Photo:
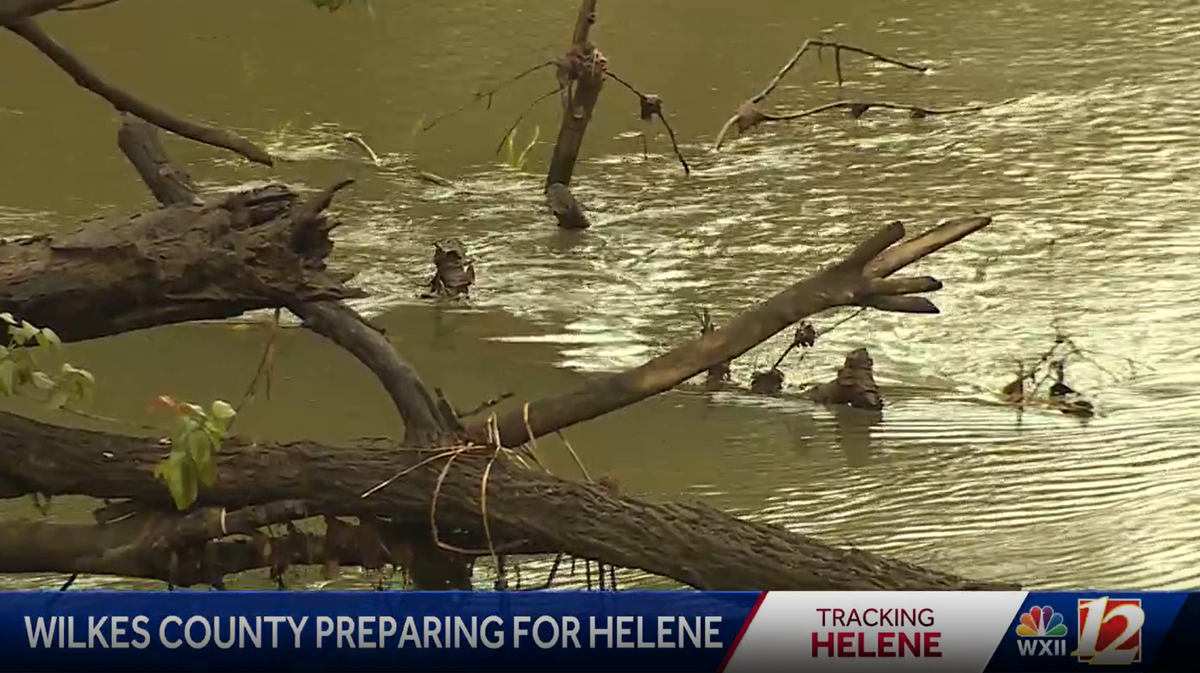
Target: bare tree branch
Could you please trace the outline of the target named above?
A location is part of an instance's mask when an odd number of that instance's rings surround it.
[[[898,222],[891,223],[857,246],[843,261],[820,270],[754,307],[745,310],[721,328],[705,334],[639,366],[592,381],[567,394],[537,400],[500,416],[494,423],[505,446],[517,446],[535,438],[605,414],[666,391],[716,365],[734,359],[803,318],[837,306],[869,306],[883,311],[937,313],[936,307],[926,299],[906,295],[915,288],[937,289],[925,280],[884,283],[878,281],[991,222],[991,217],[971,217],[948,221],[907,242],[896,245],[904,236],[904,226]],[[477,421],[467,426],[467,436],[474,441],[485,442],[489,434],[486,422]]]
[[[909,63],[854,46],[829,41],[808,39],[783,66],[763,89],[749,100],[753,103],[759,103],[772,93],[782,80],[798,63],[802,57],[812,49],[821,50],[827,48],[834,48],[838,85],[843,83],[840,66],[840,51],[847,51],[867,56],[875,60],[918,72],[924,73],[929,70],[928,66],[922,66]]]
[[[128,112],[168,131],[201,143],[230,150],[252,161],[271,166],[273,161],[269,153],[253,144],[249,140],[223,130],[182,119],[137,98],[131,94],[108,83],[29,19],[17,19],[3,22],[5,27],[31,44],[72,77],[78,85],[93,92],[111,103],[118,111]]]
[[[604,74],[638,96],[640,104],[640,116],[643,121],[650,121],[653,116],[657,116],[668,132],[675,155],[679,160],[684,170],[686,175],[690,175],[690,168],[679,148],[675,133],[662,112],[662,100],[657,96],[643,93],[626,81],[610,71],[606,70]]]
[[[79,11],[95,9],[109,5],[119,1],[120,0],[93,0],[90,2],[86,2],[75,5],[69,5],[57,8],[57,11]]]
[[[544,68],[551,67],[557,65],[556,61],[550,60],[531,67],[489,89],[475,93],[467,103],[449,112],[438,116],[432,121],[422,127],[421,131],[429,131],[440,123],[461,113],[480,100],[487,99],[487,108],[490,109],[493,96],[506,87]]]

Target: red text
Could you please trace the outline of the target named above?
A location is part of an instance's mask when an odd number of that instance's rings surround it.
[[[901,657],[909,656],[937,658],[943,656],[940,650],[941,632],[893,632],[889,631],[872,633],[854,632],[812,632],[812,657],[846,658]]]

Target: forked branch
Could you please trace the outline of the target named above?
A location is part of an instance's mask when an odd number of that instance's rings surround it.
[[[831,308],[855,305],[889,312],[938,313],[938,309],[930,300],[916,295],[941,289],[941,282],[930,276],[890,278],[893,273],[991,223],[991,217],[970,217],[948,221],[915,238],[902,242],[906,230],[899,221],[884,227],[854,249],[843,261],[825,268],[792,285],[775,296],[739,314],[724,327],[705,334],[635,368],[596,380],[564,395],[541,399],[500,416],[495,423],[505,446],[517,446],[529,440],[605,414],[666,391],[720,363],[734,359],[802,319]],[[467,428],[467,436],[476,441],[486,441],[488,434],[486,423],[476,422]]]
[[[866,56],[874,60],[917,72],[924,73],[929,71],[929,67],[913,64],[857,47],[829,41],[808,39],[793,55],[758,94],[751,98],[750,102],[757,104],[766,99],[781,82],[784,77],[797,65],[802,57],[811,50],[816,50],[819,55],[823,49],[834,49],[835,66],[839,87],[843,82],[841,67],[841,52],[846,51]]]
[[[793,120],[836,109],[847,109],[853,117],[857,118],[872,108],[907,110],[914,119],[928,116],[977,111],[1008,103],[939,109],[906,104],[877,101],[859,101],[843,100],[796,112],[786,113],[768,113],[758,106],[777,88],[784,78],[800,61],[805,54],[814,51],[819,55],[826,49],[833,49],[837,84],[840,88],[844,82],[841,57],[843,51],[862,55],[879,62],[922,73],[928,72],[930,67],[911,63],[861,48],[836,42],[810,39],[806,41],[778,71],[761,91],[741,104],[735,114],[723,124],[714,143],[714,151],[721,148],[729,131],[736,127],[739,132],[744,132],[762,123]]]

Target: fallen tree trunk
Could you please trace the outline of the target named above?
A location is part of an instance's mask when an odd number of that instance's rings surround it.
[[[307,209],[290,188],[275,185],[229,195],[205,206],[175,206],[140,215],[86,222],[72,233],[59,236],[38,236],[18,241],[0,242],[0,312],[8,312],[39,326],[51,327],[65,341],[78,341],[167,324],[234,317],[251,310],[278,307],[290,301],[320,301],[363,296],[362,292],[346,285],[349,275],[329,272],[324,261],[333,246],[327,234],[339,224]]]
[[[568,553],[574,556],[647,571],[699,588],[715,590],[802,589],[999,589],[1010,585],[972,581],[856,550],[841,550],[773,525],[742,520],[701,504],[655,503],[615,493],[604,486],[571,482],[520,465],[488,448],[401,450],[386,441],[334,447],[313,442],[275,444],[232,439],[222,448],[216,485],[201,492],[201,505],[236,510],[269,502],[303,500],[311,511],[337,515],[382,516],[407,522],[432,520],[442,541],[453,539],[453,530],[481,531],[484,511],[496,553]],[[136,502],[170,508],[168,492],[152,474],[165,449],[155,440],[53,426],[0,412],[0,476],[14,489],[47,495],[83,494],[101,498],[133,498]],[[0,540],[25,545],[26,552],[0,551],[0,564],[9,559],[16,567],[0,567],[0,573],[30,568],[19,563],[37,543],[47,547],[46,561],[65,558],[78,549],[53,537],[46,539],[22,530]],[[401,471],[407,473],[395,483],[364,498],[362,494]],[[490,553],[481,533],[475,532],[473,554]],[[61,571],[103,569],[103,565],[61,567]],[[134,565],[128,560],[114,568],[126,572]],[[486,508],[480,498],[486,484]],[[98,546],[97,532],[88,539]]]

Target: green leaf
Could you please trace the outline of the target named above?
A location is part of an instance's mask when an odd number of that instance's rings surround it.
[[[16,364],[11,360],[5,359],[0,361],[0,392],[7,396],[15,393],[15,382]]]
[[[183,445],[191,459],[198,467],[202,467],[214,461],[214,448],[211,436],[201,428],[186,433],[181,439]]]
[[[218,420],[225,421],[234,417],[237,413],[233,406],[222,400],[217,400],[212,403],[212,416]]]
[[[154,476],[163,480],[166,484],[176,506],[180,510],[185,510],[195,502],[198,496],[198,481],[195,466],[185,454],[173,451],[169,457],[161,462],[155,467]]]
[[[197,466],[199,481],[207,488],[212,488],[216,481],[217,463],[215,459],[210,457],[208,461]]]
[[[15,326],[18,324],[12,313],[8,312],[0,313],[0,319],[7,323],[11,326]]]
[[[185,403],[180,405],[179,404],[179,409],[185,413],[184,419],[185,418],[193,421],[206,418],[206,413],[202,407],[198,405],[190,403]]]
[[[42,371],[34,371],[30,373],[32,383],[40,390],[47,391],[54,389],[57,385],[54,379]]]
[[[69,390],[63,389],[59,389],[53,393],[47,403],[48,407],[53,410],[57,410],[63,407],[71,400],[72,396]]]
[[[9,326],[9,333],[19,346],[26,344],[35,338],[39,331],[38,328],[26,321],[22,321],[20,326]]]
[[[38,345],[43,347],[54,348],[61,345],[61,340],[55,332],[49,328],[42,328],[35,335]]]

